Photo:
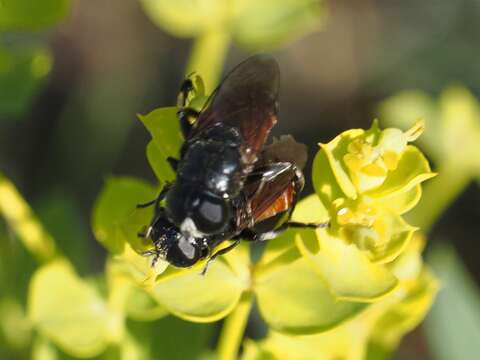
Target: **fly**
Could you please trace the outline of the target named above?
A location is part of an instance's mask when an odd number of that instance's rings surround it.
[[[182,146],[179,159],[168,159],[177,175],[175,181],[165,186],[155,200],[137,207],[155,206],[154,217],[146,232],[138,235],[152,240],[155,248],[144,254],[154,256],[153,263],[161,258],[178,267],[189,267],[206,258],[210,260],[233,249],[241,240],[262,241],[271,239],[290,227],[301,227],[318,228],[327,224],[304,224],[290,221],[290,216],[305,181],[298,162],[300,158],[306,158],[305,146],[297,143],[290,137],[286,137],[275,143],[265,146],[266,140],[272,127],[277,123],[279,83],[280,77],[278,63],[272,58],[261,54],[247,59],[232,70],[213,93],[200,113],[186,106],[186,100],[193,87],[191,79],[187,78],[180,88],[178,116],[185,141]],[[234,241],[228,246],[215,252],[218,245],[229,239]],[[293,151],[277,151],[291,146]],[[285,220],[277,222],[281,216]]]

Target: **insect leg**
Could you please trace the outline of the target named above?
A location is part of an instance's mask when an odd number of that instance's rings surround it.
[[[194,89],[193,83],[191,79],[192,74],[191,74],[186,77],[182,83],[177,99],[177,105],[180,109],[186,106],[187,100],[189,95]]]
[[[155,245],[155,249],[142,252],[141,255],[145,257],[149,257],[153,255],[152,261],[151,263],[151,267],[155,267],[156,264],[160,258],[160,252],[156,244]]]
[[[179,160],[172,157],[167,157],[167,161],[173,170],[176,172],[178,167]]]
[[[160,193],[157,197],[157,198],[153,200],[146,203],[136,205],[137,208],[144,208],[149,207],[153,205],[155,205],[155,210],[158,210],[160,202],[165,198],[166,193],[170,187],[170,183],[166,183],[162,189]]]
[[[288,229],[282,225],[279,228],[272,230],[264,232],[256,232],[252,230],[248,229],[243,230],[239,236],[240,237],[244,240],[254,242],[260,242],[269,240],[273,239],[277,237],[286,230]]]
[[[191,78],[194,74],[190,74],[183,82],[180,89],[177,99],[177,106],[179,109],[177,112],[177,116],[180,122],[182,133],[186,138],[192,126],[195,122],[199,116],[199,112],[191,108],[187,107],[187,103],[190,95],[194,90],[194,86]]]
[[[330,222],[316,223],[303,223],[291,221],[289,221],[285,223],[281,226],[286,226],[287,230],[289,228],[308,228],[312,229],[323,228],[327,228],[330,226]]]
[[[311,228],[309,229],[325,228],[329,226],[329,222],[323,223],[310,223],[290,222],[286,222],[282,224],[282,225],[275,229],[263,232],[255,232],[250,229],[245,229],[239,236],[243,239],[248,241],[259,242],[271,240],[277,237],[290,228]]]
[[[180,108],[177,112],[177,116],[180,122],[181,129],[184,136],[184,137],[188,137],[188,135],[193,125],[196,121],[199,116],[200,115],[198,111],[192,108],[186,107],[182,108]]]
[[[143,230],[137,233],[137,237],[142,238],[146,238],[146,227],[144,227],[141,229]]]
[[[227,253],[232,250],[240,243],[240,239],[235,239],[233,243],[227,247],[220,250],[213,254],[207,261],[203,269],[202,270],[201,275],[205,275],[211,262],[213,262],[217,257],[226,253]]]
[[[146,203],[138,204],[135,206],[138,208],[146,208],[151,206],[155,204],[156,200],[156,199],[153,200]]]

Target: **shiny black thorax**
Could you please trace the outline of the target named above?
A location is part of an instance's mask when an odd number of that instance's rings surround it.
[[[242,187],[245,175],[240,149],[242,139],[236,128],[220,123],[204,132],[199,136],[192,139],[184,144],[181,151],[181,158],[177,170],[177,177],[176,182],[179,184],[191,184],[198,188],[199,191],[208,191],[221,197],[226,198],[232,198],[238,195]]]
[[[195,237],[206,235],[223,233],[231,230],[235,223],[236,212],[235,208],[236,198],[240,195],[246,174],[245,167],[241,153],[242,140],[238,129],[223,123],[219,123],[185,142],[181,151],[181,156],[177,169],[177,177],[166,195],[166,212],[172,222],[184,231]],[[186,225],[185,221],[190,221],[190,226]]]

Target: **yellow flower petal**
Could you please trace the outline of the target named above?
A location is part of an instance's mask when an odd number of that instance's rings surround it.
[[[310,263],[318,273],[326,282],[334,295],[340,299],[344,300],[366,302],[373,302],[384,296],[393,290],[397,285],[398,281],[384,266],[372,263],[364,253],[353,244],[347,244],[343,240],[326,235],[325,231],[319,230],[319,237],[320,244],[318,252],[312,252],[301,233],[297,234],[295,240],[300,252],[310,260]]]

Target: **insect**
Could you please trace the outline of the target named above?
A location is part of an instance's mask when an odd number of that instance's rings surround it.
[[[321,227],[327,224],[307,224],[291,222],[289,218],[304,184],[303,175],[294,158],[295,151],[278,151],[288,146],[295,147],[300,157],[304,157],[305,148],[288,137],[268,146],[264,145],[271,129],[277,123],[279,81],[279,70],[277,62],[273,58],[258,54],[247,59],[232,70],[213,93],[200,113],[186,106],[186,100],[193,87],[191,79],[187,78],[180,88],[178,117],[185,140],[180,153],[180,159],[168,159],[177,176],[176,181],[166,185],[156,199],[137,207],[155,206],[154,217],[146,232],[138,235],[152,240],[155,248],[144,253],[154,256],[153,263],[161,258],[178,267],[189,267],[206,257],[210,261],[234,248],[241,240],[262,241],[271,239],[290,227]],[[228,246],[215,252],[218,245],[229,239],[234,241]]]

